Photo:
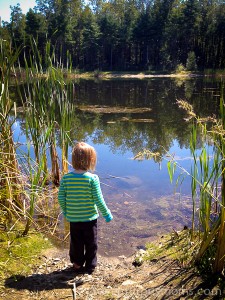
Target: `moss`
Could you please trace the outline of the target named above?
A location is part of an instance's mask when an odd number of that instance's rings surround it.
[[[22,238],[21,231],[15,230],[9,233],[4,232],[0,232],[0,279],[1,281],[10,276],[17,275],[26,275],[30,272],[32,268],[38,261],[41,254],[44,249],[52,248],[52,245],[48,239],[47,239],[41,234],[34,231],[29,233],[30,234]]]
[[[110,292],[106,294],[104,298],[106,300],[112,300],[117,299],[116,296],[115,296]]]
[[[152,243],[148,243],[146,246],[146,251],[145,260],[160,259],[164,256],[173,260],[177,260],[184,266],[189,265],[193,258],[198,243],[197,239],[193,242],[191,239],[189,230],[184,230],[176,233],[175,230],[172,234],[161,237],[159,240]]]

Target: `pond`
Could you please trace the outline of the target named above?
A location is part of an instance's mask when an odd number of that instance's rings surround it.
[[[201,116],[217,115],[221,91],[222,81],[210,78],[195,78],[183,79],[157,78],[148,79],[80,80],[73,83],[73,93],[71,99],[76,105],[77,109],[71,127],[71,136],[73,140],[83,140],[94,146],[97,150],[98,160],[96,171],[100,178],[104,197],[115,218],[111,223],[105,223],[103,218],[99,218],[99,253],[105,255],[129,255],[160,235],[171,232],[173,229],[180,230],[185,226],[190,226],[191,222],[192,206],[190,187],[190,178],[186,175],[181,185],[170,184],[167,168],[168,157],[172,154],[181,168],[177,168],[176,178],[183,173],[182,168],[190,172],[190,168],[192,160],[189,145],[191,125],[184,120],[185,112],[178,107],[176,100],[185,100],[192,104],[196,113]],[[134,160],[135,156],[145,148],[160,153],[162,160]],[[25,142],[18,122],[14,132],[18,140]],[[198,144],[200,150],[202,139],[198,138]]]

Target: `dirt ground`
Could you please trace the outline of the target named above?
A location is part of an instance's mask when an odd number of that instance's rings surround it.
[[[40,261],[33,269],[31,274],[27,276],[14,276],[6,279],[4,286],[0,293],[0,299],[11,300],[57,299],[57,300],[68,299],[87,300],[96,299],[100,300],[127,299],[131,300],[136,299],[141,300],[148,299],[152,300],[167,299],[225,299],[225,294],[220,288],[212,283],[204,282],[193,268],[184,268],[179,265],[177,261],[170,260],[165,257],[160,259],[154,259],[148,262],[144,262],[141,266],[135,267],[133,264],[134,260],[134,256],[127,257],[122,255],[117,257],[107,257],[99,256],[97,269],[94,274],[90,275],[86,274],[80,275],[75,274],[68,259],[68,251],[54,248],[45,252],[39,259]]]

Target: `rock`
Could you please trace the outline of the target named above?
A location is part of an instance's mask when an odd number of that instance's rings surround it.
[[[132,263],[133,266],[138,267],[136,266],[141,266],[143,264],[144,260],[144,256],[145,256],[147,252],[143,249],[140,249],[136,254],[133,262]]]
[[[118,256],[119,258],[126,259],[126,256],[124,255],[120,255],[122,256]]]
[[[146,250],[142,249],[141,248],[138,252],[138,255],[145,255],[146,254]]]
[[[136,284],[138,282],[136,282],[132,280],[129,279],[125,281],[121,284],[124,286]]]
[[[53,261],[56,262],[60,261],[62,259],[58,258],[54,258]]]

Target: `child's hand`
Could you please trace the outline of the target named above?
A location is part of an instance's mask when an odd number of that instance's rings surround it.
[[[110,222],[113,218],[112,214],[111,213],[109,214],[108,215],[104,217],[106,222]]]

